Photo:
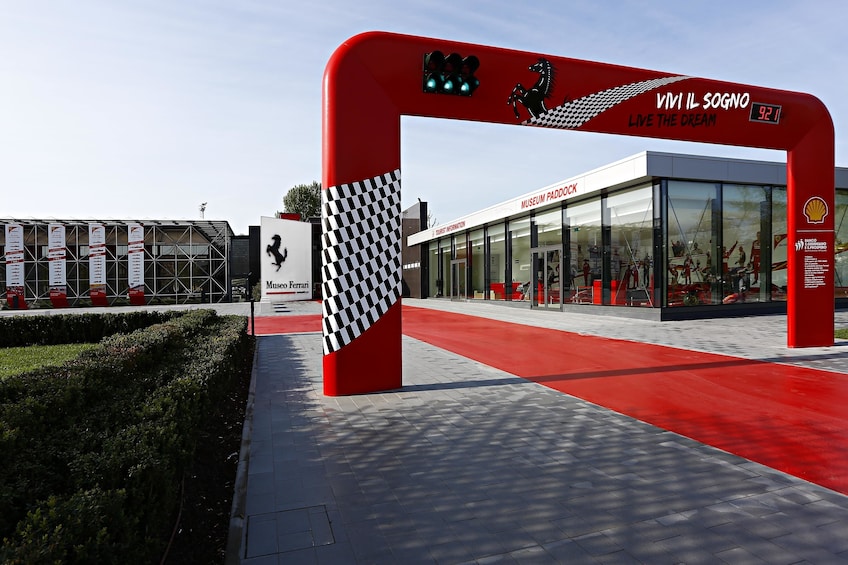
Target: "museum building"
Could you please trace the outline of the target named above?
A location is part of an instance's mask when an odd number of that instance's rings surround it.
[[[421,252],[421,298],[502,301],[532,308],[587,312],[656,319],[679,319],[786,312],[787,269],[787,200],[786,163],[723,158],[646,151],[409,236],[405,244]],[[804,213],[834,214],[835,246],[835,307],[848,307],[848,177],[848,168],[835,169],[835,210],[811,210]]]

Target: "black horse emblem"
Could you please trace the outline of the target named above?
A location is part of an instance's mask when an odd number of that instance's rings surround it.
[[[516,119],[521,119],[517,103],[522,103],[533,119],[547,112],[546,99],[550,98],[554,87],[554,74],[555,70],[551,62],[544,58],[539,58],[537,62],[529,66],[529,70],[538,73],[539,77],[535,84],[529,89],[525,89],[521,83],[517,83],[508,98],[507,103],[512,105]]]
[[[282,264],[287,259],[287,248],[283,248],[282,254],[280,252],[281,242],[281,238],[277,233],[272,236],[273,243],[266,246],[266,254],[275,258],[273,264],[277,267],[276,271],[279,271]]]

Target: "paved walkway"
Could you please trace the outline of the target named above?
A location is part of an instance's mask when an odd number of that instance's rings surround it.
[[[302,333],[259,337],[251,402],[245,424],[247,441],[241,454],[245,492],[236,501],[230,560],[247,564],[296,563],[688,563],[848,563],[848,497],[405,336],[403,388],[397,391],[348,397],[326,397],[322,395],[320,334]],[[678,322],[659,322],[533,311],[498,305],[427,300],[403,302],[538,326],[813,367],[848,374],[848,350],[842,342],[828,348],[786,349],[785,316]],[[316,303],[297,303],[287,314],[305,315],[321,312]],[[848,325],[848,314],[837,313],[837,327]]]

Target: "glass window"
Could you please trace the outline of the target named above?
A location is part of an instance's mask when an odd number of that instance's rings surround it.
[[[536,297],[534,305],[542,304],[546,307],[558,306],[560,302],[561,290],[562,237],[563,212],[561,207],[557,206],[556,208],[537,213],[533,219],[533,223],[537,247],[546,249],[535,257],[536,262],[535,271]]]
[[[429,243],[428,250],[428,279],[429,297],[436,297],[441,296],[441,282],[439,274],[439,251],[438,240],[434,240]]]
[[[571,288],[568,296],[563,300],[578,303],[592,303],[594,299],[593,284],[595,280],[600,281],[602,274],[602,257],[601,204],[600,197],[592,200],[578,204],[568,206],[565,211],[565,222],[569,230],[570,244],[568,253],[571,263],[569,267],[571,278]]]
[[[610,227],[610,262],[611,294],[610,304],[635,306],[652,305],[653,289],[653,188],[649,186],[610,195],[606,200]]]
[[[848,298],[848,253],[848,221],[845,220],[848,213],[848,191],[837,190],[835,197],[835,220],[834,224],[835,240],[835,275],[834,279],[835,295],[838,298]]]
[[[713,184],[681,181],[668,181],[667,242],[664,271],[666,280],[667,306],[677,306],[720,303],[722,297],[716,261],[718,254],[718,239],[714,233],[713,219],[717,196],[717,186]]]
[[[722,290],[724,297],[721,301],[726,304],[764,300],[768,300],[768,294],[764,297],[760,294],[759,263],[761,252],[760,242],[763,216],[768,214],[769,188],[761,186],[724,185],[722,191],[722,241],[723,249],[722,258],[723,280]],[[756,270],[752,264],[752,254],[757,262]]]
[[[450,283],[450,295],[452,299],[464,299],[468,297],[467,286],[467,255],[468,251],[467,246],[467,232],[464,232],[453,235],[454,255],[454,259],[451,263],[450,275],[449,279]]]
[[[511,253],[512,251],[512,281],[513,285],[512,300],[530,300],[530,283],[532,275],[531,268],[531,253],[530,220],[529,216],[509,221]]]
[[[486,294],[485,283],[485,263],[484,232],[482,228],[471,232],[469,236],[470,254],[470,263],[469,263],[471,283],[471,297],[477,299],[484,299]]]
[[[467,258],[466,234],[464,232],[454,236],[455,249],[455,253],[454,258],[458,260]]]
[[[441,266],[439,283],[439,296],[449,296],[450,290],[451,259],[452,255],[451,244],[452,240],[451,236],[440,240],[440,246]]]
[[[534,223],[537,231],[537,244],[539,247],[555,245],[561,245],[562,241],[562,212],[560,208],[556,208],[536,215],[534,219]]]
[[[506,242],[504,234],[505,227],[503,223],[499,223],[488,227],[487,232],[489,251],[489,269],[491,298],[497,300],[505,300],[505,286],[504,288],[506,265]]]
[[[772,247],[767,251],[764,247],[763,252],[770,251],[770,258],[771,294],[771,300],[780,301],[786,301],[788,276],[787,267],[788,256],[787,251],[788,243],[787,214],[787,192],[785,187],[775,187],[772,191],[772,206],[771,235]]]

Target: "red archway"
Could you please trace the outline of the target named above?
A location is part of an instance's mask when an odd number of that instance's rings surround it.
[[[395,389],[402,386],[400,276],[400,117],[406,115],[534,126],[783,150],[787,151],[787,223],[789,243],[787,315],[789,348],[833,345],[834,307],[834,128],[829,112],[817,98],[806,94],[451,41],[371,31],[349,39],[334,52],[325,71],[323,89],[323,293],[324,393],[331,396]],[[462,59],[468,56],[464,75],[453,79],[470,84],[472,95],[438,93],[441,84],[427,84],[427,70],[435,67],[449,75],[451,63],[462,68]],[[445,64],[435,52],[458,55]],[[545,77],[557,79],[544,85]]]

